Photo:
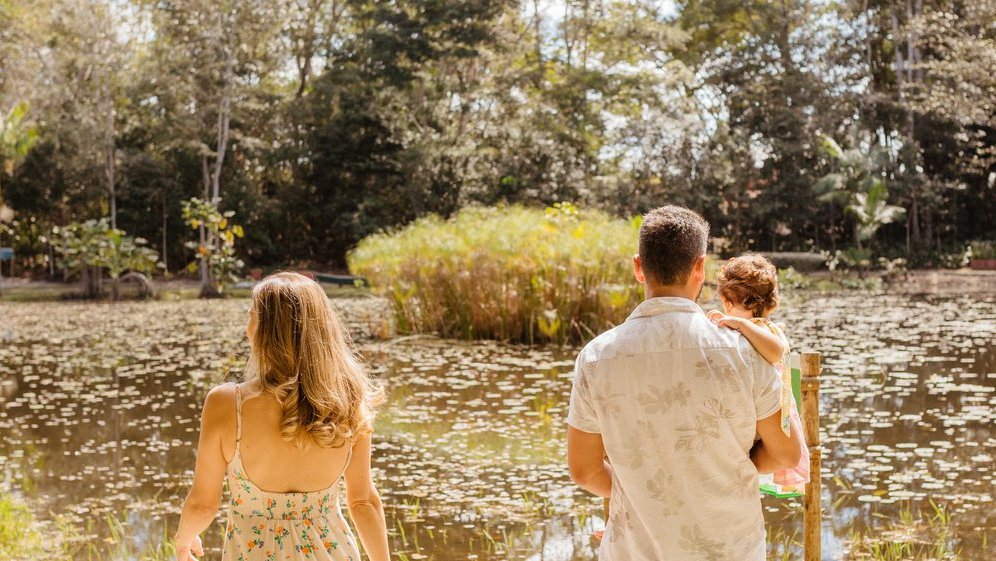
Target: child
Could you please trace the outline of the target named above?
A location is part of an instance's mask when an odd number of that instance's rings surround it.
[[[801,425],[792,391],[790,371],[787,367],[788,341],[781,327],[768,318],[778,305],[777,271],[772,263],[761,255],[748,253],[730,260],[721,270],[718,280],[719,295],[725,313],[710,311],[708,316],[719,325],[740,331],[760,354],[770,363],[780,368],[782,373],[781,428],[789,436],[793,418],[797,427]],[[777,493],[794,494],[803,492],[804,485],[809,482],[809,451],[805,447],[799,464],[791,469],[774,473],[773,479]]]

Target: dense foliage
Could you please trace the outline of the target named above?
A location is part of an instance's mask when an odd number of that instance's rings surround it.
[[[8,152],[0,151],[2,201],[18,213],[0,243],[16,247],[20,267],[46,273],[50,249],[30,232],[106,216],[111,226],[152,241],[169,271],[183,269],[203,243],[185,224],[180,205],[192,197],[219,202],[220,212],[235,211],[247,228],[237,256],[251,266],[342,267],[347,251],[368,234],[434,213],[446,216],[471,203],[545,205],[564,200],[626,217],[668,201],[701,210],[729,250],[845,250],[854,246],[915,265],[937,264],[941,254],[961,255],[968,241],[996,239],[996,27],[996,3],[946,0],[647,1],[365,0],[96,0],[0,0],[0,114],[24,101],[38,142],[12,166]]]
[[[404,332],[435,332],[447,337],[488,338],[526,342],[583,340],[622,322],[643,296],[632,280],[632,256],[636,253],[639,222],[615,219],[600,211],[579,211],[570,204],[559,204],[546,210],[519,207],[497,208],[466,207],[445,221],[435,216],[420,219],[398,232],[375,234],[363,240],[349,256],[350,269],[364,276],[393,303],[400,329]]]

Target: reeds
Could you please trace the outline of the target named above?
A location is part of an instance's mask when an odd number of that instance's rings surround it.
[[[886,519],[885,527],[870,529],[866,532],[852,531],[848,541],[846,560],[888,561],[935,561],[956,560],[961,556],[957,544],[958,540],[953,532],[951,516],[945,507],[929,499],[929,504],[932,510],[931,514],[915,513],[908,503],[901,505],[897,519]]]
[[[38,530],[34,517],[27,507],[13,496],[8,494],[0,486],[0,559],[8,559],[15,560],[32,558],[43,551],[41,534]]]
[[[419,220],[400,231],[371,235],[347,256],[352,273],[368,278],[375,291],[386,296],[393,304],[400,333],[435,333],[446,338],[489,339],[526,343],[583,341],[623,321],[642,296],[632,273],[632,256],[637,252],[639,219],[621,220],[595,210],[580,211],[571,204],[559,204],[544,210],[517,206],[493,208],[467,207],[447,220],[434,216]]]

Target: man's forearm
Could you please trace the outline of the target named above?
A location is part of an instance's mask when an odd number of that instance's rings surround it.
[[[600,469],[587,474],[582,478],[576,481],[580,487],[600,497],[609,498],[611,493],[612,469],[608,462],[603,461]]]
[[[792,467],[793,466],[784,465],[776,460],[767,450],[762,441],[758,441],[750,451],[750,458],[759,472],[763,474],[769,474]]]

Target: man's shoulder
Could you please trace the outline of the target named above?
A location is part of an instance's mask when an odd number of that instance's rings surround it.
[[[662,315],[649,318],[628,321],[602,333],[585,345],[578,357],[578,366],[584,366],[626,355],[668,352],[736,352],[747,362],[752,362],[751,355],[757,353],[747,339],[736,330],[717,326],[704,315],[693,317],[683,321],[671,321]]]
[[[581,365],[587,364],[601,360],[613,355],[613,349],[619,345],[620,336],[624,334],[627,323],[623,323],[612,328],[600,334],[590,341],[584,346],[579,354],[578,360]]]

